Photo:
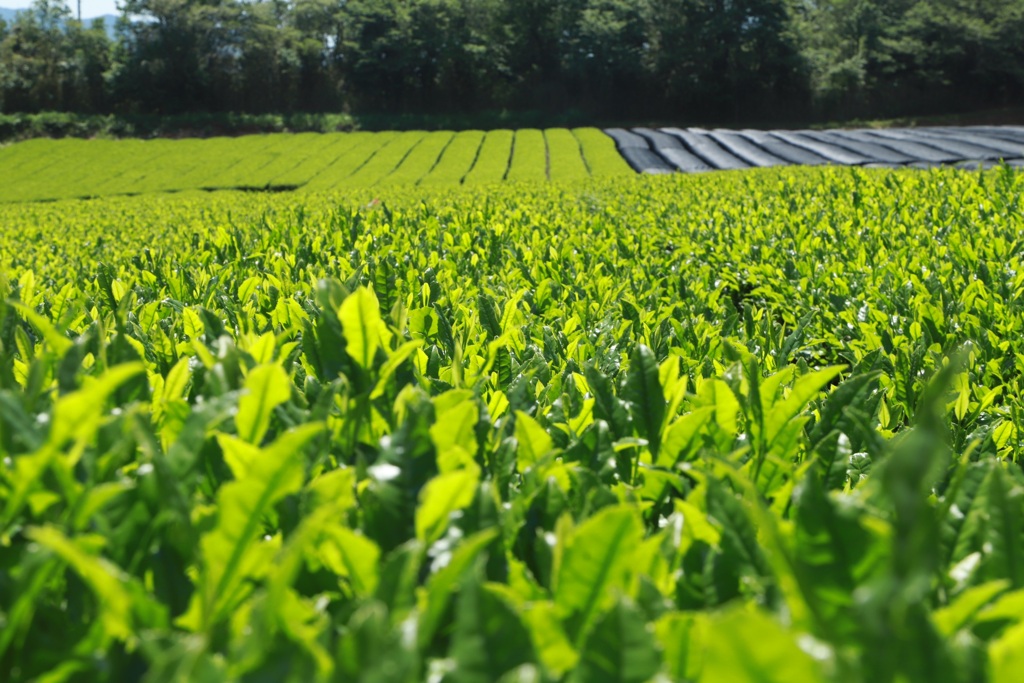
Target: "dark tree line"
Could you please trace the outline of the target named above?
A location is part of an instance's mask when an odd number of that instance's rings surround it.
[[[1024,102],[1024,0],[124,0],[115,38],[110,39],[100,24],[85,26],[73,20],[64,0],[41,0],[7,26],[0,21],[0,111],[174,114],[193,112],[316,112],[460,114],[499,110],[552,112],[574,109],[599,118],[671,118],[677,120],[740,120],[904,114]]]

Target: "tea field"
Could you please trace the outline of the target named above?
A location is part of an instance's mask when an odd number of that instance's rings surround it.
[[[366,182],[343,193],[314,191],[336,171],[303,163],[279,173],[308,179],[301,193],[192,193],[0,205],[0,679],[7,681],[390,681],[1015,682],[1024,668],[1024,392],[1024,174],[1006,167],[990,171],[774,167],[730,174],[595,177],[592,157],[573,158],[571,133],[421,137],[397,133],[373,157],[351,137],[349,176]],[[380,182],[389,166],[409,179],[398,160],[418,164],[418,187]],[[576,183],[533,182],[547,142],[547,174],[577,178]],[[497,180],[508,175],[524,182],[452,187],[445,178]],[[177,174],[182,184],[206,185],[199,164]],[[513,147],[510,165],[481,150]]]
[[[475,185],[525,179],[571,180],[589,176],[604,177],[634,173],[617,151],[613,140],[596,128],[571,129],[468,131],[351,133],[323,134],[316,133],[253,135],[234,138],[127,140],[32,140],[0,148],[0,202],[14,202],[222,189],[315,191],[408,185]]]

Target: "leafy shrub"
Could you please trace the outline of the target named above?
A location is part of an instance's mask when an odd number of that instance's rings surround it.
[[[7,680],[376,680],[823,681],[1016,680],[1020,653],[1024,510],[1020,456],[1024,322],[1020,247],[1024,174],[892,171],[828,168],[433,190],[385,187],[369,204],[364,193],[183,195],[0,206],[0,664]]]

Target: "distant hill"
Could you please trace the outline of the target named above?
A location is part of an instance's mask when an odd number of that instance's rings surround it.
[[[108,14],[97,17],[103,20],[106,31],[109,37],[113,38],[115,34],[115,28],[117,16]],[[13,22],[19,13],[27,10],[17,10],[0,7],[0,18],[9,24]],[[92,24],[93,18],[85,18],[82,23],[88,26]]]

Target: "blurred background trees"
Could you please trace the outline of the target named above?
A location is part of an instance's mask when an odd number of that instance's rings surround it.
[[[41,0],[0,28],[0,112],[58,111],[169,114],[213,112],[281,113],[343,111],[359,114],[467,114],[497,110],[555,112],[573,109],[599,120],[760,121],[933,113],[1024,103],[1024,0],[124,0],[116,33],[110,36],[98,22],[87,26],[73,19],[64,0]]]

